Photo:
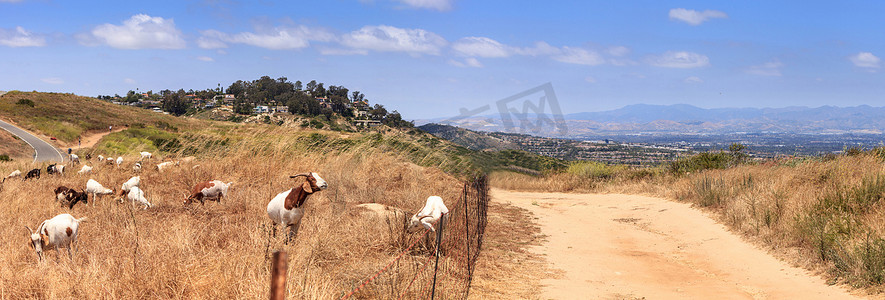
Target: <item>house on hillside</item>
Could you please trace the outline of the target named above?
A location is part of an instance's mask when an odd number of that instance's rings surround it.
[[[265,105],[257,105],[253,108],[253,112],[257,114],[266,113],[270,112],[269,111],[269,107]]]
[[[232,94],[226,94],[222,95],[216,95],[213,99],[216,101],[220,101],[224,105],[232,105],[236,99],[234,95]]]
[[[354,120],[354,125],[360,127],[360,126],[365,127],[376,127],[381,125],[381,121],[375,120]]]
[[[288,112],[288,107],[286,106],[277,106],[273,107],[273,109],[274,112],[279,112],[284,113]]]

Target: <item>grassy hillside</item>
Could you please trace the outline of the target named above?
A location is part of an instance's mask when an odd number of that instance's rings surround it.
[[[110,105],[110,113],[78,123],[75,115],[51,115],[66,110],[52,106],[54,100],[82,101],[96,109],[106,104],[70,95],[21,93],[13,96],[39,99],[34,106],[47,109],[35,116],[0,111],[0,115],[21,124],[39,124],[43,119],[82,131],[135,119],[126,130],[107,135],[93,148],[82,148],[81,152],[125,157],[120,168],[93,161],[83,162],[96,168],[91,175],[77,175],[72,164],[64,176],[47,176],[35,181],[8,180],[0,189],[0,277],[3,298],[156,298],[171,299],[266,298],[269,276],[268,250],[285,249],[289,254],[289,294],[292,298],[327,299],[340,297],[372,273],[380,269],[420,236],[404,232],[400,224],[381,221],[355,206],[362,203],[377,203],[399,208],[410,214],[420,209],[428,195],[440,195],[453,206],[463,187],[458,177],[479,171],[467,151],[417,130],[403,131],[381,128],[376,131],[358,133],[318,130],[262,124],[248,124],[182,119]],[[287,246],[282,244],[282,233],[273,239],[264,207],[274,195],[298,185],[288,174],[316,171],[328,181],[330,187],[307,200],[305,217],[295,243]],[[154,208],[137,211],[110,196],[70,210],[57,206],[51,190],[60,185],[84,189],[86,180],[92,177],[107,186],[117,188],[134,173],[131,168],[141,150],[153,151],[156,157],[142,171],[142,187]],[[26,243],[24,224],[33,228],[42,220],[63,212],[90,219],[82,225],[75,259],[71,261],[50,251],[46,262],[38,265],[33,251]],[[418,298],[420,288],[405,289],[408,282],[427,260],[429,250],[421,244],[402,259],[394,272],[365,287],[359,296],[366,298],[395,298],[405,291],[405,298]],[[183,197],[195,183],[213,179],[235,182],[223,202],[182,206]],[[161,161],[175,160],[192,155],[197,158],[161,174],[150,166]],[[46,166],[23,161],[0,162],[0,173]],[[440,280],[459,276],[460,268],[441,269]],[[454,266],[464,263],[445,256],[439,264]],[[440,286],[442,297],[461,288]],[[426,273],[422,273],[419,282],[427,282]]]
[[[453,126],[440,124],[430,123],[418,127],[425,131],[441,138],[475,151],[483,151],[488,150],[495,151],[519,149],[519,146],[510,142],[501,139],[477,132]]]
[[[0,118],[11,121],[28,130],[57,138],[66,142],[75,142],[78,136],[90,131],[106,131],[109,126],[118,126],[142,124],[173,131],[188,124],[187,120],[137,108],[118,105],[88,97],[77,96],[72,94],[12,91],[0,97]]]

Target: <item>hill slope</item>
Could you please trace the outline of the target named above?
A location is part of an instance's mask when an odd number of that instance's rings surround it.
[[[76,142],[77,137],[89,131],[105,131],[111,126],[120,126],[142,124],[172,130],[189,124],[187,120],[128,106],[118,105],[88,97],[78,96],[72,94],[56,93],[24,92],[12,91],[0,97],[0,117],[30,131],[57,138],[65,142]]]

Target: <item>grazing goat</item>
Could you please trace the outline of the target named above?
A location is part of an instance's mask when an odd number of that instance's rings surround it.
[[[84,174],[89,173],[91,172],[93,168],[92,167],[87,165],[83,165],[79,171],[76,173],[80,174]]]
[[[86,154],[85,154],[84,158],[87,160],[91,160],[92,156],[92,155],[88,153]]]
[[[278,194],[268,203],[267,210],[267,214],[274,223],[273,235],[276,236],[276,225],[282,225],[290,229],[286,239],[286,243],[297,234],[304,211],[302,207],[307,198],[314,193],[327,188],[327,183],[316,173],[302,173],[290,176],[290,178],[295,178],[301,176],[306,177],[304,183],[289,190],[284,191]]]
[[[122,157],[120,156],[118,156],[115,162],[117,167],[119,167],[123,162],[124,161]]]
[[[107,165],[113,165],[115,162],[115,160],[111,157],[107,157],[105,160]]]
[[[142,170],[142,166],[140,162],[136,162],[133,166],[133,172],[138,173]]]
[[[202,182],[195,185],[190,194],[185,200],[184,203],[186,205],[191,203],[195,200],[200,201],[201,204],[204,204],[204,198],[209,199],[213,199],[220,202],[224,195],[228,193],[229,188],[233,182],[225,183],[218,180],[214,180],[212,181]]]
[[[148,159],[148,160],[152,158],[152,154],[149,152],[140,152],[141,157],[140,160],[141,161]]]
[[[64,186],[60,186],[55,189],[56,199],[60,202],[62,206],[68,206],[69,209],[73,209],[74,205],[78,202],[82,201],[84,204],[88,205],[88,193],[82,190],[79,192],[73,189],[68,188]]]
[[[3,178],[2,182],[4,182],[8,179],[9,179],[21,176],[22,173],[19,169],[12,171],[10,174]]]
[[[166,168],[168,168],[172,166],[178,166],[179,164],[179,162],[173,162],[169,161],[171,162],[165,162],[157,164],[156,167],[159,172],[163,172]]]
[[[31,169],[26,175],[23,180],[32,179],[30,178],[39,179],[41,175],[41,170],[39,169]]]
[[[47,169],[47,174],[56,174],[63,175],[63,172],[65,167],[64,165],[52,164],[48,166],[47,165],[46,171]]]
[[[78,219],[69,214],[60,214],[50,219],[43,221],[34,232],[30,227],[26,226],[31,240],[31,244],[37,254],[39,260],[43,260],[43,251],[53,249],[57,252],[59,248],[67,248],[68,255],[72,260],[71,248],[76,240],[78,233],[79,224],[87,219],[85,217]]]
[[[121,189],[120,197],[120,201],[121,203],[123,199],[123,196],[129,193],[131,188],[136,187],[138,187],[140,183],[140,176],[134,176],[122,184]]]
[[[410,223],[408,229],[410,233],[418,231],[423,224],[423,227],[432,231],[435,231],[433,225],[438,222],[442,215],[448,214],[448,209],[445,205],[441,197],[437,196],[430,196],[426,201],[425,206],[416,214],[411,217]]]
[[[97,157],[99,162],[101,162],[105,161],[105,157],[102,155],[98,155]]]
[[[70,157],[72,163],[76,163],[78,164],[80,163],[79,156],[75,154],[71,154]]]
[[[93,195],[93,208],[97,201],[102,195],[115,194],[116,190],[108,189],[103,186],[98,182],[93,179],[89,179],[87,182],[86,192]]]
[[[146,209],[152,207],[152,204],[145,198],[144,193],[139,187],[135,186],[132,186],[127,195],[127,198],[132,202],[138,202],[144,205],[144,209]]]

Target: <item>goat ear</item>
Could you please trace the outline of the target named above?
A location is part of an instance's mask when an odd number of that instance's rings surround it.
[[[313,191],[309,182],[307,181],[305,181],[302,185],[303,190],[308,193],[313,193]]]

